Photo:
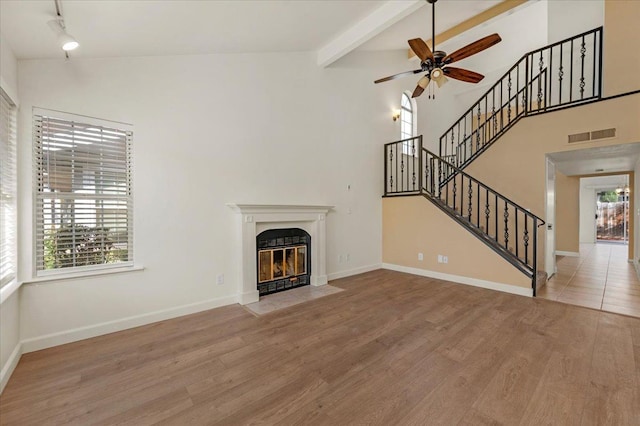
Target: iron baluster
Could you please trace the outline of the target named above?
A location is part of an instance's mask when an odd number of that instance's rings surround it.
[[[528,254],[529,237],[528,226],[528,219],[525,215],[524,228],[524,233],[523,238],[524,246],[525,260],[525,264],[529,265]]]
[[[385,145],[384,152],[384,174],[385,178],[384,183],[384,192],[383,192],[385,196],[388,194],[387,183],[386,177],[388,176],[388,163],[387,165],[388,157],[388,151],[386,146]]]
[[[476,207],[476,224],[479,228],[480,226],[480,197],[481,199],[480,190],[480,185],[478,181],[476,184],[476,195],[477,193],[476,200],[477,200]]]
[[[489,196],[489,192],[487,187],[485,194],[485,223],[486,231],[485,231],[490,237],[489,226],[490,211]]]
[[[401,158],[400,163],[400,181],[401,187],[400,191],[402,192],[403,191],[405,187],[404,174],[404,157],[403,153],[401,153],[400,158]],[[404,151],[404,146],[403,149]]]
[[[457,157],[457,151],[455,148],[455,136],[454,129],[452,129],[451,132],[451,143],[452,151],[451,153],[452,157],[448,157],[452,164],[457,164],[457,160],[455,161],[451,161],[454,155]],[[451,173],[450,172],[447,176],[447,177],[451,175]]]
[[[519,237],[518,228],[518,208],[516,207],[514,208],[515,224],[515,241],[516,239],[515,246],[515,251],[516,257],[518,257],[519,241],[518,242]]]
[[[411,151],[412,155],[412,165],[413,163],[412,172],[412,188],[415,192],[416,181],[415,164],[416,153],[415,146],[415,139],[416,138],[412,139]]]
[[[423,188],[422,175],[423,162],[422,143],[422,134],[419,138],[418,143],[419,143],[418,148],[419,152],[418,163],[418,174],[420,178],[419,181],[419,189],[422,193]]]
[[[511,121],[511,90],[512,86],[511,75],[511,71],[508,76],[508,82],[507,86],[508,88],[508,104],[507,115],[508,113],[507,122],[510,123]]]
[[[472,187],[472,183],[471,179],[469,179],[468,192],[468,219],[471,223],[472,210],[473,212],[472,205],[472,198],[473,192]]]
[[[544,68],[543,53],[541,49],[540,54],[539,64],[538,85],[538,91],[537,98],[538,110],[542,109],[541,108],[542,100],[541,74],[542,76],[543,66]]]
[[[458,176],[454,176],[452,184],[452,191],[453,205],[453,209],[456,210],[456,202],[457,186],[456,177]]]
[[[570,42],[570,72],[569,93],[569,102],[573,101],[572,100],[573,84],[573,50],[574,52],[573,45],[574,45],[573,40],[573,38]]]
[[[393,192],[393,145],[390,145],[389,148],[390,166],[389,164],[390,174],[390,191]]]
[[[549,76],[548,95],[548,96],[546,100],[546,106],[552,105],[553,104],[552,97],[552,90],[551,77],[550,78]],[[549,71],[549,75],[551,76],[553,71],[553,45],[550,49],[549,56],[549,65],[548,69]],[[546,84],[545,87],[546,89]]]
[[[504,212],[504,242],[505,250],[508,250],[509,233],[508,226],[509,213],[508,209],[508,205],[506,201],[504,201],[505,205]]]
[[[593,57],[592,84],[592,97],[596,96],[595,92],[596,90],[596,43],[597,39],[596,34],[598,33],[594,33],[593,36]]]
[[[533,241],[532,264],[533,274],[532,285],[533,295],[535,298],[537,289],[536,290],[537,267],[537,232],[538,230],[537,219],[534,215],[533,220]]]
[[[559,75],[559,104],[562,104],[562,85],[564,72],[563,69],[563,49],[561,44],[560,55],[560,63],[558,77]]]
[[[477,122],[477,130],[476,128],[477,133],[477,137],[476,150],[475,152],[479,151],[480,147],[480,128],[481,112],[481,108],[480,103],[478,103]]]
[[[495,222],[495,241],[498,242],[498,218],[499,214],[498,207],[498,197],[496,192],[495,195],[495,208],[494,212]]]
[[[586,49],[585,44],[585,36],[583,36],[582,39],[580,52],[581,54],[581,74],[579,86],[580,88],[580,98],[583,99],[584,95],[585,80],[584,75],[584,66]]]

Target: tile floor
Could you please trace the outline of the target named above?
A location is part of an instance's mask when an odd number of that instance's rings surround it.
[[[557,263],[557,272],[538,293],[538,297],[605,311],[640,317],[640,281],[632,264],[627,261],[628,255],[628,249],[626,245],[606,243],[580,245],[580,257],[559,257]]]

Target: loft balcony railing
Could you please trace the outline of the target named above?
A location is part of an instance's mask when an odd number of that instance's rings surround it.
[[[519,205],[463,171],[450,162],[424,148],[422,144],[422,136],[412,138],[386,144],[384,148],[385,168],[384,196],[413,195],[423,195],[449,216],[455,220],[532,280],[533,295],[535,296],[538,246],[538,229],[546,222],[527,209]]]
[[[602,98],[602,26],[575,36],[527,53],[512,67],[472,106],[440,137],[440,157],[460,169],[464,169],[521,118],[596,100]],[[447,183],[448,174],[442,182]]]

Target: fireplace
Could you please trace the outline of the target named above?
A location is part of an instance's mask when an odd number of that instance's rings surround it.
[[[247,304],[259,301],[257,260],[258,256],[257,236],[266,231],[284,229],[297,229],[302,230],[308,234],[306,257],[307,265],[306,275],[311,286],[319,286],[327,284],[326,265],[326,216],[333,207],[329,206],[307,205],[269,205],[247,204],[227,204],[230,208],[236,212],[237,238],[235,246],[238,260],[237,291],[237,299],[240,304]],[[300,250],[298,259],[302,258]]]
[[[257,288],[261,296],[310,284],[310,277],[311,271],[310,256],[311,236],[305,231],[298,228],[289,228],[285,229],[270,229],[259,234],[256,238],[257,260]]]

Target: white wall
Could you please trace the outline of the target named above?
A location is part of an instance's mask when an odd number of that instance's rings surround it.
[[[8,295],[2,294],[0,306],[0,393],[4,387],[19,358],[20,354],[19,315],[19,292],[15,291]],[[17,79],[17,60],[10,47],[6,42],[1,33],[0,36],[0,86],[16,105],[18,104],[17,89],[18,84]],[[1,292],[6,292],[11,286],[6,286]]]
[[[596,190],[586,182],[584,178],[580,180],[580,209],[579,240],[580,243],[596,243],[595,225],[596,203]]]
[[[382,144],[397,139],[395,123],[391,120],[392,107],[398,108],[402,89],[393,84],[373,86],[374,79],[391,72],[387,64],[397,63],[398,57],[381,54],[354,55],[327,69],[317,68],[314,53],[287,54],[239,54],[163,57],[21,61],[19,65],[21,102],[20,194],[22,205],[20,272],[25,279],[32,276],[31,108],[38,106],[134,124],[135,262],[145,266],[145,271],[93,278],[23,285],[21,305],[21,332],[26,351],[195,310],[233,302],[237,291],[238,260],[231,247],[236,237],[234,214],[225,203],[308,204],[336,205],[327,218],[328,273],[334,276],[377,267],[381,261],[381,196],[383,188]],[[225,284],[215,285],[215,275],[225,274]],[[350,262],[338,263],[339,254],[350,254]]]
[[[604,0],[546,0],[548,9],[548,43],[554,43],[603,25],[604,23]]]

